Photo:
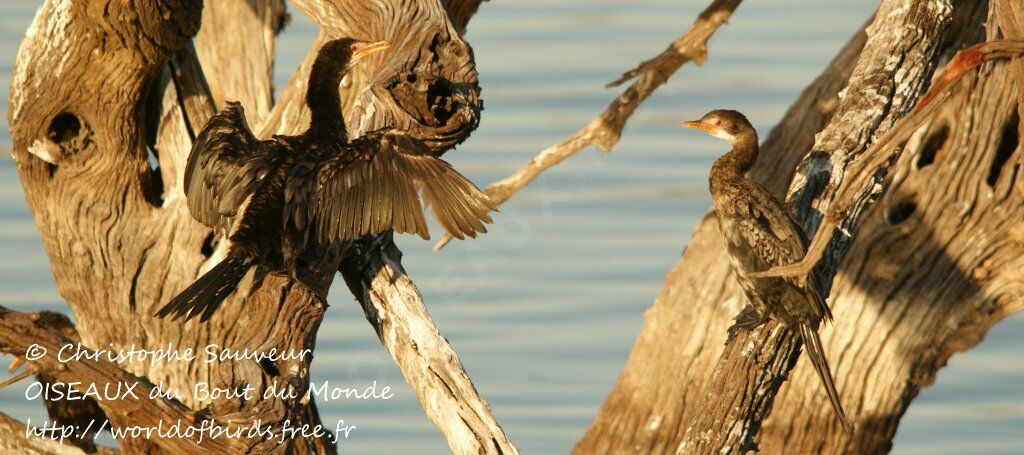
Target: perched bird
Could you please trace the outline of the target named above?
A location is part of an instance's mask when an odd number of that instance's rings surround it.
[[[799,261],[806,251],[806,241],[801,228],[786,208],[762,186],[747,178],[745,174],[754,164],[759,152],[757,133],[745,116],[734,110],[713,110],[699,120],[685,122],[683,126],[700,129],[731,144],[733,149],[715,161],[709,177],[711,195],[736,278],[750,302],[736,318],[735,324],[729,328],[729,340],[741,330],[752,329],[774,317],[798,332],[833,406],[845,429],[849,426],[825,356],[817,329],[822,320],[831,321],[832,315],[813,276],[803,282],[795,278],[751,278],[748,274]]]
[[[489,212],[497,208],[477,187],[415,138],[391,129],[372,131],[350,142],[341,108],[339,84],[354,64],[389,47],[387,42],[370,43],[348,38],[327,42],[318,52],[310,73],[306,102],[313,116],[306,132],[296,136],[275,136],[269,140],[258,140],[247,125],[241,105],[233,103],[209,120],[194,142],[184,173],[184,188],[190,213],[199,221],[226,234],[232,243],[225,258],[157,312],[157,316],[207,320],[253,266],[263,271],[293,272],[311,240],[320,245],[345,245],[355,237],[391,231],[429,237],[420,195],[443,228],[459,239],[485,232],[484,223],[492,222]]]

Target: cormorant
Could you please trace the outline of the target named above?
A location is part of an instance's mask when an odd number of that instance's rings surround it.
[[[292,272],[311,238],[319,245],[345,245],[358,236],[371,235],[391,230],[430,238],[420,199],[420,194],[442,227],[458,239],[486,232],[484,224],[492,222],[488,212],[497,208],[484,193],[442,159],[435,157],[421,141],[390,128],[374,131],[350,141],[346,130],[339,93],[339,84],[352,66],[372,54],[389,48],[386,42],[371,43],[346,38],[329,41],[319,51],[311,71],[305,100],[313,116],[307,131],[297,136],[277,136],[260,142],[249,129],[241,106],[235,102],[210,119],[198,136],[190,154],[184,175],[184,188],[190,213],[201,223],[224,232],[232,242],[225,259],[194,282],[160,310],[155,316],[207,320],[252,267],[265,271]]]
[[[850,427],[836,390],[817,329],[821,320],[831,321],[832,315],[813,275],[803,285],[795,278],[750,278],[749,274],[798,261],[806,253],[806,240],[801,228],[786,208],[762,186],[744,176],[753,165],[759,152],[757,133],[745,116],[734,110],[713,110],[697,121],[683,122],[684,126],[703,130],[732,144],[732,150],[716,160],[710,173],[710,191],[737,280],[750,302],[736,318],[735,324],[729,328],[729,340],[740,330],[753,329],[773,317],[797,330],[830,399],[832,406],[845,428]]]

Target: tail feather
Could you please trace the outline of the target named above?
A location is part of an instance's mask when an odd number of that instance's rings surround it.
[[[194,282],[166,305],[157,312],[155,316],[161,318],[171,316],[172,320],[177,320],[183,317],[185,322],[201,314],[200,321],[204,322],[208,320],[220,305],[235,289],[252,265],[251,259],[242,255],[230,254],[225,259]]]
[[[815,369],[823,384],[830,401],[845,430],[849,431],[851,427],[841,403],[839,395],[836,389],[830,369],[825,356],[820,337],[816,329],[806,324],[800,324],[799,331],[806,350],[813,364]]]

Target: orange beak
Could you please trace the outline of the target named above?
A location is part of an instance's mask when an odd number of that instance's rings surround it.
[[[712,132],[712,126],[699,120],[697,121],[687,121],[682,123],[682,126],[689,128],[699,129],[708,132]]]
[[[351,58],[353,63],[357,62],[375,53],[388,49],[391,45],[386,41],[375,42],[366,44],[356,51]]]

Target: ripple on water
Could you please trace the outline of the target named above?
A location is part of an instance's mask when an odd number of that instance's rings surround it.
[[[503,208],[491,233],[473,242],[455,242],[439,254],[431,253],[432,242],[400,237],[406,267],[423,293],[433,317],[460,355],[480,392],[488,399],[500,423],[525,453],[566,453],[587,427],[622,367],[667,269],[676,262],[693,228],[708,208],[706,173],[722,144],[678,129],[677,122],[723,105],[743,109],[763,135],[876,7],[877,1],[823,2],[768,0],[746,3],[710,43],[711,56],[703,67],[687,66],[639,110],[612,155],[588,149],[543,176]],[[634,64],[663,50],[702,8],[701,2],[593,0],[517,0],[485,2],[470,26],[486,107],[479,130],[448,158],[480,185],[499,179],[543,149],[584,125],[619,92],[602,87]],[[995,328],[977,350],[954,357],[933,388],[923,391],[901,424],[894,448],[898,452],[1009,452],[1024,446],[1024,401],[1019,335],[1024,326],[1020,315]],[[332,426],[339,418],[359,427],[341,449],[350,453],[444,453],[448,450],[342,283],[336,283],[329,298],[331,306],[319,336],[312,378],[336,385],[391,385],[396,397],[386,401],[336,401],[318,404],[322,417]],[[0,304],[20,310],[63,308],[10,159],[0,157],[0,248],[9,259],[0,263]],[[13,55],[38,0],[0,2],[0,87],[5,118]],[[282,87],[315,35],[315,28],[297,12],[291,27],[282,35],[275,81]],[[0,390],[0,408],[19,419],[43,419],[42,407],[26,401],[20,386]],[[6,122],[0,128],[0,143],[10,144]],[[435,241],[441,231],[432,224]]]

